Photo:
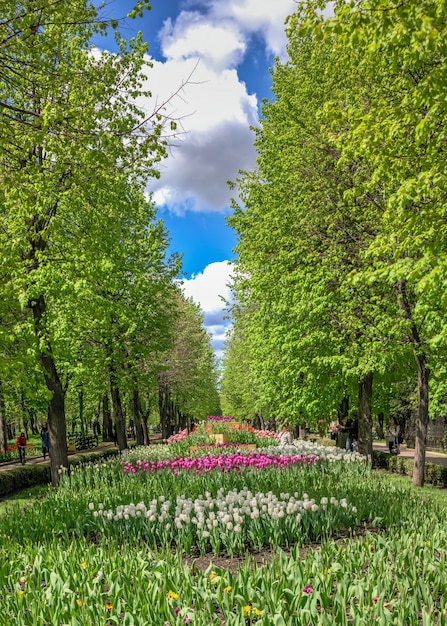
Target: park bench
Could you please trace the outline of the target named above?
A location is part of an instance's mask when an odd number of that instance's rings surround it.
[[[95,435],[86,435],[74,434],[68,436],[69,450],[73,450],[73,448],[77,450],[90,449],[98,446],[98,437]]]

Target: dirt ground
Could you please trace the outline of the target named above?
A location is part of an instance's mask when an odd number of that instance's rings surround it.
[[[248,562],[254,567],[262,567],[269,564],[274,557],[281,551],[290,554],[290,548],[284,548],[280,549],[267,547],[257,552],[248,552],[244,555],[237,555],[230,557],[227,555],[222,555],[216,556],[211,553],[204,555],[184,555],[184,562],[192,569],[205,572],[209,567],[210,571],[214,568],[225,570],[236,574],[239,568]],[[362,524],[352,530],[348,529],[340,532],[332,539],[341,546],[348,541],[354,541],[360,539],[365,536],[367,532],[374,533],[383,532],[384,529],[379,529],[368,524]],[[309,552],[319,550],[321,545],[321,542],[312,542],[299,547],[300,558],[304,559]]]

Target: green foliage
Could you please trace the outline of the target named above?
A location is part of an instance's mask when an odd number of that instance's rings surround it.
[[[367,374],[374,374],[373,410],[387,414],[403,387],[416,387],[415,359],[420,372],[417,449],[420,454],[418,467],[422,467],[428,415],[444,410],[446,397],[443,383],[446,358],[445,328],[446,244],[444,187],[445,141],[445,68],[447,63],[445,6],[435,1],[393,3],[386,0],[364,0],[357,2],[300,1],[297,12],[288,22],[289,57],[285,63],[277,62],[272,73],[274,100],[264,102],[262,123],[257,132],[258,170],[243,173],[238,181],[241,203],[229,221],[238,236],[235,293],[237,303],[233,336],[242,341],[240,351],[248,355],[248,378],[261,398],[254,405],[268,407],[271,414],[313,423],[336,412],[342,398],[349,396],[354,409],[357,383]],[[226,364],[233,371],[223,374],[223,389],[227,397],[242,407],[243,385],[237,381],[238,362],[232,359],[234,338],[228,344]],[[428,377],[434,403],[429,410]]]
[[[77,412],[76,401],[80,389],[86,399],[87,421],[95,414],[99,402],[112,387],[119,389],[126,403],[137,389],[147,400],[147,413],[154,409],[157,375],[166,368],[166,353],[172,349],[182,315],[191,315],[177,306],[180,257],[167,257],[168,235],[146,190],[149,179],[159,176],[158,164],[166,155],[166,136],[175,130],[176,121],[159,114],[163,107],[154,105],[152,112],[140,107],[140,101],[152,102],[144,87],[150,63],[141,33],[129,41],[122,38],[118,21],[108,19],[103,7],[96,9],[86,0],[71,3],[42,1],[38,8],[11,0],[2,3],[0,63],[5,69],[0,78],[0,235],[2,284],[0,302],[0,386],[5,398],[2,420],[25,424],[48,418],[55,464],[65,463],[65,399],[72,419]],[[185,373],[195,370],[183,389],[175,389],[184,410],[194,412],[205,406],[218,407],[215,371],[209,337],[202,336],[199,345],[190,337],[192,353],[182,352]],[[114,30],[120,54],[101,52],[92,45],[93,36],[104,34],[109,26]],[[127,17],[138,18],[151,5],[146,0],[135,2]],[[194,335],[203,334],[203,319],[196,313]],[[172,371],[181,366],[178,362],[168,364]],[[53,467],[53,478],[57,477],[57,467]]]

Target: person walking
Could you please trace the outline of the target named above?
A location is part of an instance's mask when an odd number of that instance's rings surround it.
[[[20,432],[22,433],[17,437],[16,444],[19,454],[19,458],[23,466],[25,464],[25,460],[26,448],[27,440],[26,436],[24,432]]]
[[[386,434],[386,441],[388,445],[390,455],[391,454],[400,454],[399,440],[400,428],[395,419],[391,416]]]
[[[358,445],[358,422],[356,418],[352,417],[348,419],[348,420],[344,428],[347,431],[346,448],[347,451],[356,452]]]
[[[286,424],[284,424],[279,434],[279,446],[282,447],[289,446],[293,445],[293,437],[291,432],[290,431],[290,427]]]
[[[49,456],[49,434],[47,422],[44,422],[42,426],[40,434],[41,438],[41,444],[44,460],[46,459],[47,453]]]
[[[330,421],[329,429],[330,438],[331,440],[335,440],[337,439],[337,435],[340,429],[340,425],[338,419]]]

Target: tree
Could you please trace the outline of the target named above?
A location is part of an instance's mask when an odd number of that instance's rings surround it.
[[[148,177],[156,175],[155,165],[165,154],[163,128],[168,121],[156,109],[149,115],[135,105],[136,96],[141,96],[146,46],[139,35],[128,44],[116,33],[120,54],[94,54],[91,43],[92,34],[103,32],[104,24],[96,9],[83,0],[70,3],[44,0],[38,6],[7,0],[2,6],[2,19],[0,23],[0,56],[4,70],[0,78],[0,182],[1,230],[0,239],[5,267],[15,299],[19,301],[32,324],[35,350],[50,394],[48,419],[50,438],[52,483],[58,484],[60,465],[67,466],[66,430],[64,398],[65,392],[56,345],[60,337],[56,333],[58,313],[79,288],[75,271],[84,255],[79,242],[84,240],[89,217],[96,215],[97,231],[88,233],[91,240],[96,236],[100,242],[115,219],[131,212],[132,186],[139,188]],[[118,200],[115,184],[123,195]]]
[[[383,199],[379,229],[365,252],[368,267],[358,279],[370,282],[379,280],[393,287],[401,312],[400,320],[408,343],[412,348],[417,369],[418,387],[418,413],[416,421],[416,442],[413,484],[423,486],[427,427],[429,418],[429,384],[432,371],[445,366],[445,320],[446,233],[445,224],[445,123],[446,105],[442,96],[445,90],[446,44],[446,6],[434,0],[408,1],[397,3],[387,0],[365,0],[357,3],[334,2],[334,18],[325,19],[318,12],[326,2],[305,2],[296,16],[302,31],[330,38],[340,58],[340,67],[350,75],[354,70],[358,76],[357,89],[347,89],[345,101],[330,100],[326,108],[327,118],[332,125],[334,144],[340,152],[340,162],[361,158],[369,163],[370,172],[357,194],[365,198],[381,188]]]
[[[396,340],[398,336],[394,327],[398,309],[391,288],[378,281],[372,285],[351,280],[365,266],[364,253],[377,232],[379,209],[367,199],[357,196],[356,190],[368,176],[368,164],[359,159],[340,165],[340,150],[333,145],[330,127],[323,122],[322,113],[329,97],[342,99],[354,77],[338,71],[338,53],[334,53],[331,42],[320,42],[291,28],[289,32],[289,62],[276,63],[273,78],[274,102],[264,103],[261,127],[257,132],[258,172],[245,174],[238,182],[245,209],[237,209],[228,221],[238,235],[238,280],[240,287],[235,293],[250,311],[247,329],[253,364],[265,395],[264,403],[272,405],[277,414],[294,418],[296,422],[314,421],[337,410],[343,398],[350,395],[359,410],[361,451],[372,457],[371,412],[373,375],[384,375],[392,358],[404,358],[405,352]],[[380,205],[380,194],[376,194],[376,202]]]
[[[203,315],[198,305],[190,299],[186,299],[182,292],[178,291],[176,301],[176,321],[173,331],[173,346],[165,353],[164,366],[158,376],[160,414],[163,437],[169,436],[175,430],[187,427],[192,419],[196,421],[203,418],[208,414],[215,414],[219,410],[219,398],[217,388],[217,364],[211,344],[211,338],[203,326]]]

